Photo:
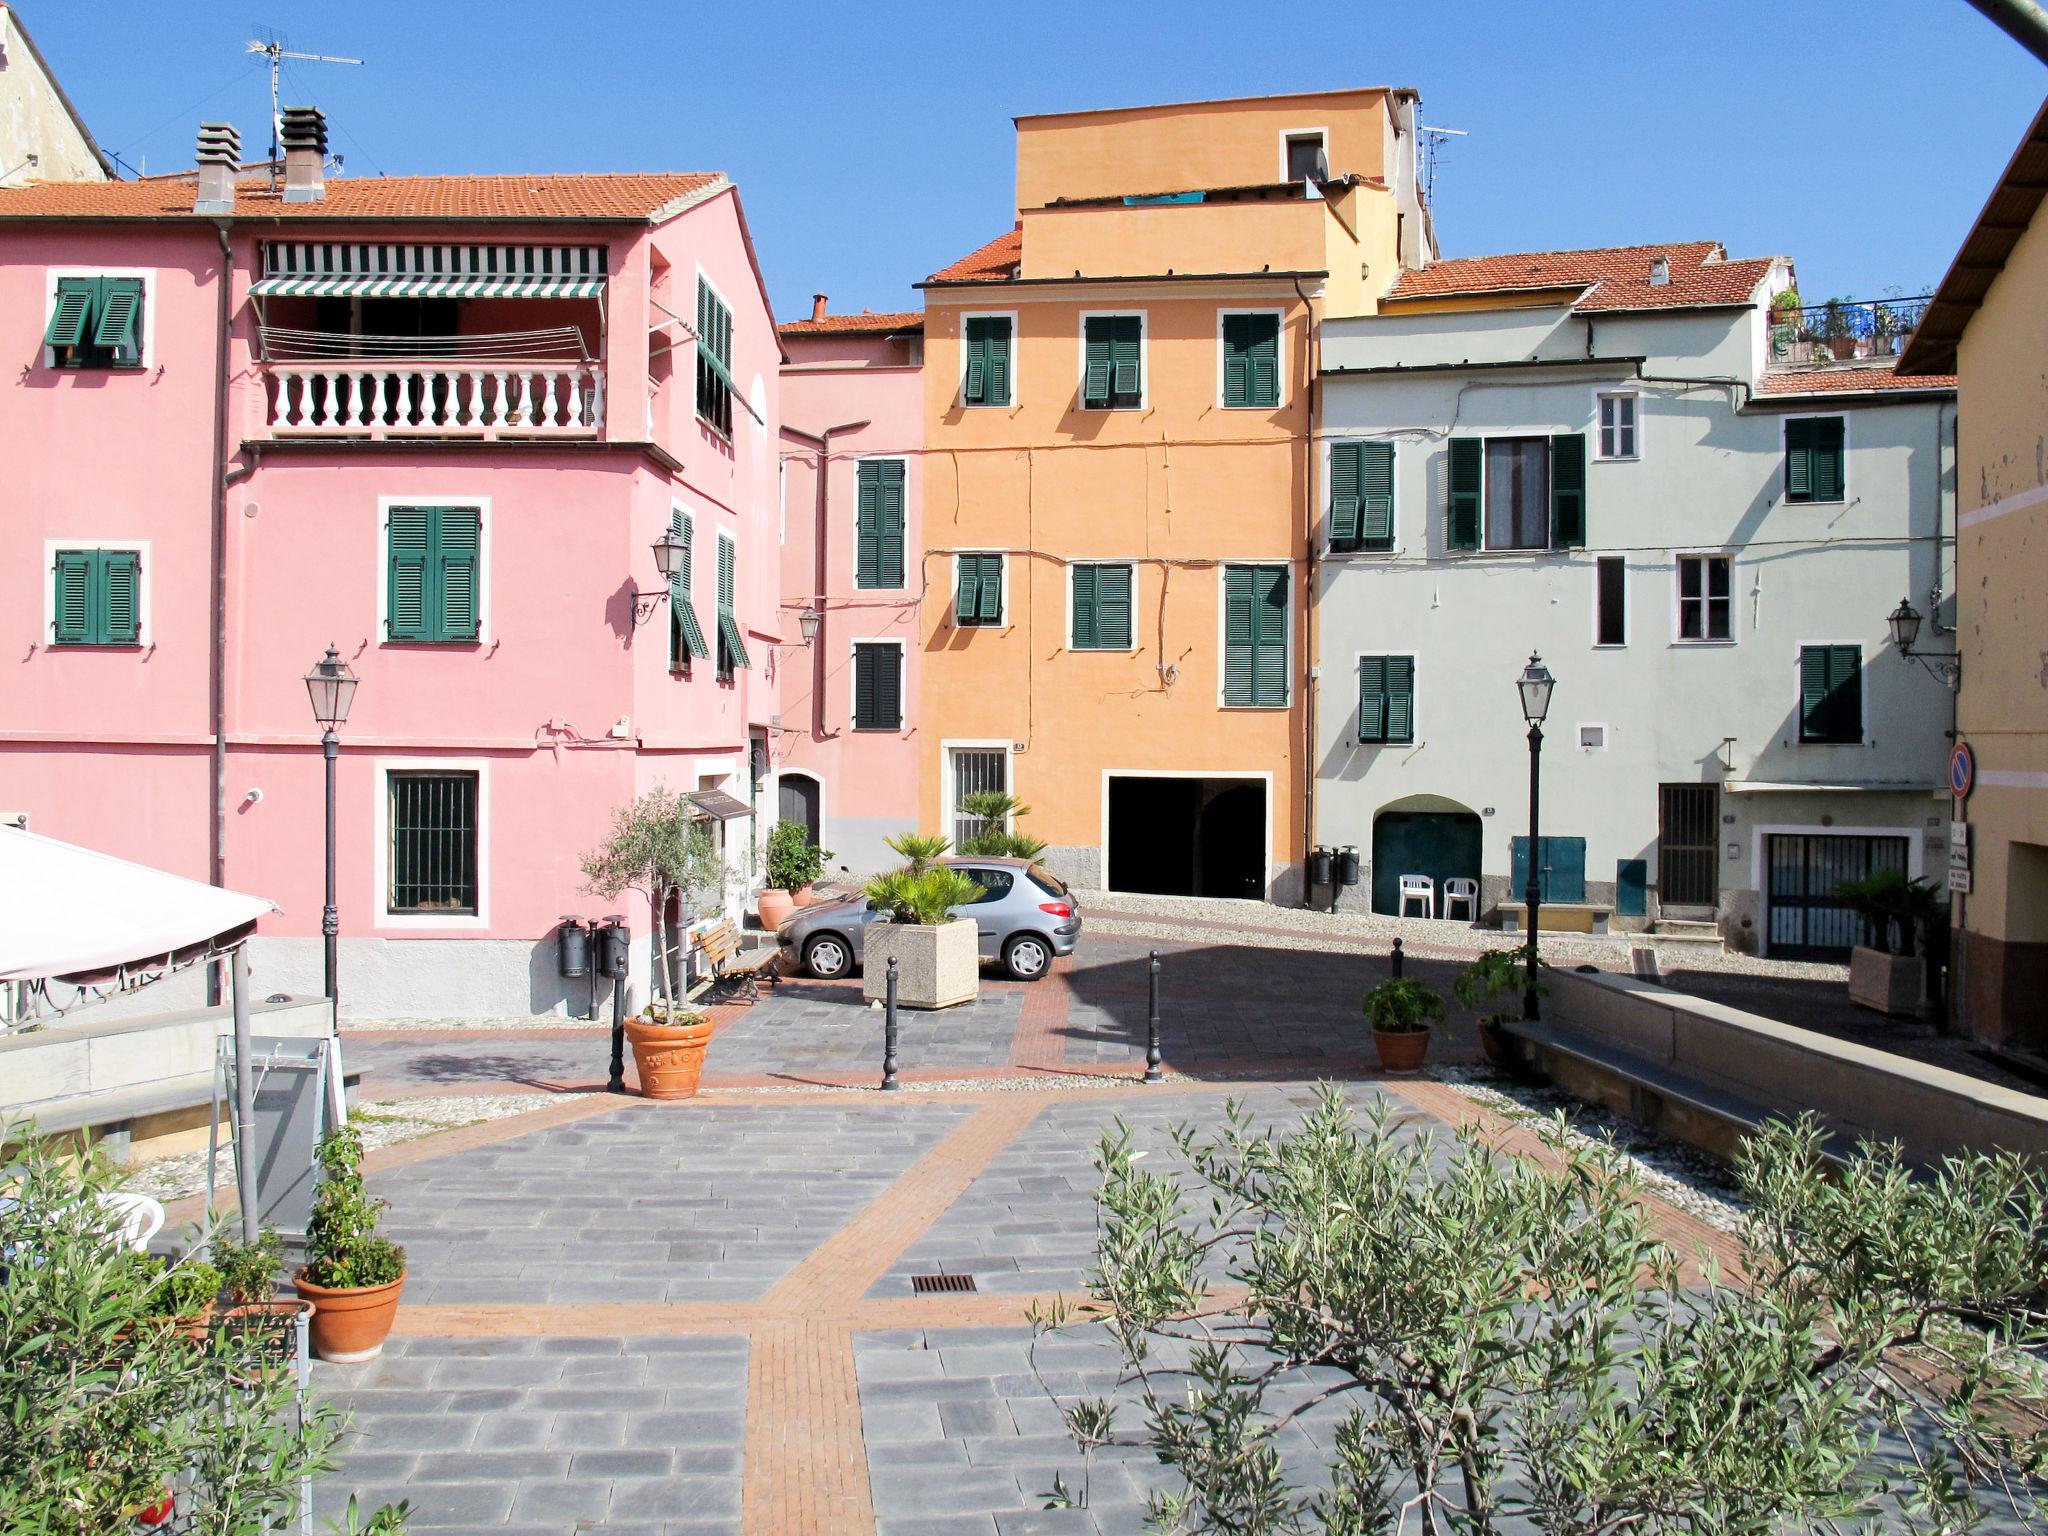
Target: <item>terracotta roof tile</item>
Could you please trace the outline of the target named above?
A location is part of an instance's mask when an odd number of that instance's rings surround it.
[[[1955,389],[1956,375],[1900,375],[1894,362],[1880,365],[1766,372],[1759,393],[1775,396],[1810,394],[1855,393],[1894,390],[1928,390]]]
[[[329,177],[323,200],[288,204],[271,188],[268,176],[238,180],[235,217],[315,221],[644,220],[681,199],[721,187],[722,175],[700,172],[558,175]],[[0,219],[37,218],[144,220],[192,218],[196,183],[190,175],[130,181],[36,183],[0,191]]]
[[[888,334],[923,330],[923,312],[878,312],[864,311],[856,314],[829,314],[821,319],[806,319],[782,323],[777,327],[779,335],[795,338],[830,335]]]
[[[1388,297],[1396,300],[1577,288],[1583,290],[1572,306],[1581,311],[1676,308],[1749,302],[1771,266],[1771,258],[1728,260],[1719,242],[1701,241],[1581,250],[1523,253],[1442,260],[1422,269],[1405,271]],[[1650,283],[1651,262],[1660,256],[1667,262],[1668,282],[1657,286]]]
[[[965,281],[1000,281],[1014,278],[1021,263],[1022,243],[1022,223],[951,265],[932,274],[928,281],[939,283]]]

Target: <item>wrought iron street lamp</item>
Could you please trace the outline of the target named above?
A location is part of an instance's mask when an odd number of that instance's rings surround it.
[[[1532,1021],[1539,1019],[1538,992],[1538,948],[1541,872],[1539,826],[1540,753],[1543,737],[1542,726],[1547,714],[1556,680],[1533,651],[1529,662],[1517,680],[1523,714],[1529,725],[1528,739],[1530,754],[1529,822],[1525,900],[1529,930],[1523,1016]]]
[[[815,642],[821,622],[821,613],[814,604],[807,604],[798,616],[798,623],[803,643],[807,647]]]
[[[684,573],[691,546],[670,528],[652,546],[654,558],[659,571],[664,580],[669,580]]]
[[[346,722],[358,680],[331,643],[322,659],[305,677],[315,720],[323,729],[322,743],[325,766],[325,902],[322,921],[325,993],[338,1013],[338,912],[336,898],[336,770],[339,748],[337,728]]]
[[[1932,675],[1939,677],[1952,691],[1960,687],[1960,653],[1942,653],[1930,654],[1917,651],[1916,647],[1924,617],[1904,598],[1887,618],[1893,641],[1901,656],[1914,660]]]

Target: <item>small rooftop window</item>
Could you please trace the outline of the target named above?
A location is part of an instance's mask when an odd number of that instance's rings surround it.
[[[1651,259],[1649,281],[1651,286],[1665,286],[1669,284],[1669,273],[1668,258],[1656,257]]]

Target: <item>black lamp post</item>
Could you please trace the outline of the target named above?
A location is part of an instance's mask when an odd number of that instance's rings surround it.
[[[338,1011],[338,911],[336,901],[336,768],[340,743],[336,728],[346,721],[358,680],[331,643],[322,659],[305,677],[314,716],[323,731],[322,743],[325,762],[325,900],[322,923],[324,950],[325,993]]]
[[[1532,1021],[1539,1018],[1538,993],[1538,947],[1540,899],[1539,808],[1541,728],[1548,711],[1555,680],[1534,652],[1517,682],[1523,713],[1529,724],[1528,738],[1530,754],[1529,821],[1525,898],[1529,928],[1523,1017]]]

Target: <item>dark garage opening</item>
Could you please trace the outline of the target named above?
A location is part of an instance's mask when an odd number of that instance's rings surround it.
[[[1263,780],[1112,776],[1109,784],[1108,879],[1110,889],[1135,893],[1264,899],[1265,887],[1266,789]]]
[[[1371,908],[1375,913],[1398,915],[1398,878],[1405,874],[1428,875],[1434,882],[1439,916],[1447,879],[1480,877],[1483,836],[1480,816],[1461,809],[1457,810],[1384,810],[1374,821],[1371,875]]]

